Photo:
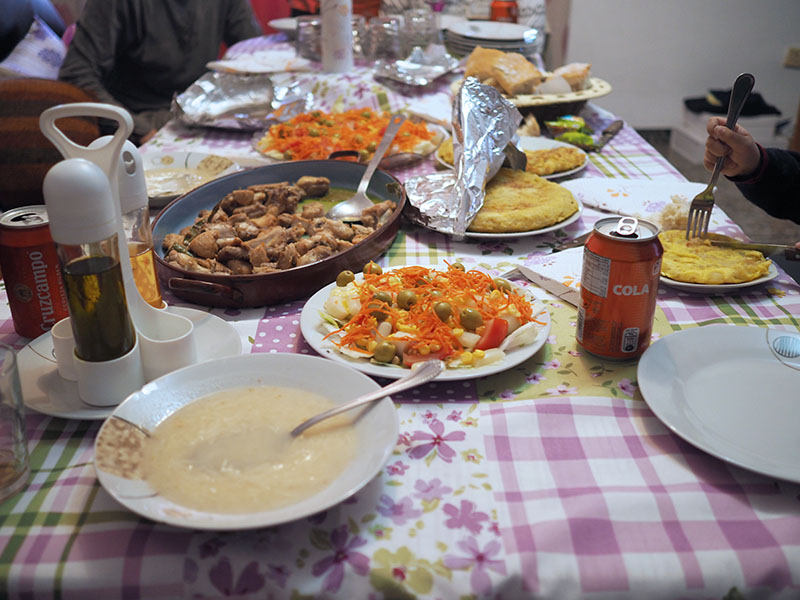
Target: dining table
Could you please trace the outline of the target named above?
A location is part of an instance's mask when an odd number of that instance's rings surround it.
[[[316,598],[476,598],[719,599],[800,598],[800,484],[753,468],[745,468],[688,442],[655,415],[640,387],[639,360],[607,360],[587,353],[576,340],[576,294],[582,248],[557,252],[553,247],[587,232],[617,207],[634,202],[644,219],[659,214],[677,193],[689,198],[694,185],[628,124],[599,152],[590,152],[585,167],[561,182],[583,201],[580,216],[569,225],[540,235],[459,239],[405,220],[389,250],[375,260],[385,269],[414,265],[442,268],[448,261],[514,280],[542,301],[550,316],[551,329],[541,349],[515,367],[482,377],[432,382],[392,396],[401,426],[392,455],[376,477],[344,501],[314,515],[271,527],[229,531],[178,528],[134,514],[116,501],[97,480],[93,446],[104,418],[46,414],[29,407],[25,418],[32,471],[26,488],[0,505],[0,597],[25,599]],[[686,330],[724,325],[800,332],[800,285],[774,264],[775,276],[760,284],[710,294],[663,284],[658,287],[651,349]],[[329,110],[348,102],[384,110],[408,110],[447,122],[451,111],[453,74],[420,89],[375,81],[368,66],[333,76],[318,88],[318,109]],[[164,289],[167,304],[210,314],[231,325],[245,353],[316,353],[301,333],[300,315],[307,298],[253,308],[215,308],[190,304]],[[269,162],[252,147],[253,132],[188,126],[175,118],[139,149],[144,154],[194,151],[223,155],[248,168]],[[34,341],[15,334],[4,285],[0,305],[0,340],[21,351]],[[434,155],[391,170],[401,182],[440,170]],[[229,59],[287,44],[280,36],[267,36],[232,46]],[[597,133],[619,117],[588,101],[579,113]],[[740,227],[716,206],[711,230],[746,239]],[[291,73],[296,80],[327,76],[320,72]],[[725,353],[712,342],[707,353]],[[799,422],[797,409],[786,418]]]

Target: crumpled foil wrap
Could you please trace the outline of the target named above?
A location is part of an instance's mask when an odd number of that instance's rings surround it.
[[[306,94],[289,86],[278,88],[274,87],[269,74],[245,75],[233,73],[210,71],[203,75],[182,93],[173,98],[171,112],[181,123],[191,126],[199,126],[254,131],[264,129],[275,123],[286,120],[299,113],[305,111],[306,101]]]
[[[506,148],[510,143],[515,151],[511,154],[519,159],[519,153],[513,145],[518,141],[517,129],[523,118],[515,106],[504,98],[496,88],[481,83],[474,77],[465,78],[454,101],[452,122],[454,153],[454,172],[439,173],[407,180],[405,186],[410,205],[409,218],[426,227],[452,235],[457,239],[463,238],[467,228],[483,205],[486,184],[500,169],[507,157]]]

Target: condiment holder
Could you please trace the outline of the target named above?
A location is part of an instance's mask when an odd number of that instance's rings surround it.
[[[127,353],[112,360],[87,361],[80,358],[74,350],[70,353],[69,331],[73,329],[62,321],[54,328],[59,338],[54,338],[59,374],[67,380],[73,375],[78,383],[78,391],[82,400],[90,405],[107,406],[117,404],[148,381],[197,361],[193,323],[189,319],[152,306],[142,297],[135,283],[122,216],[119,188],[120,177],[134,176],[143,178],[140,159],[134,146],[126,141],[133,128],[132,118],[125,110],[111,105],[91,103],[75,103],[48,108],[40,117],[40,129],[66,159],[53,167],[45,180],[45,197],[48,210],[66,215],[80,207],[82,189],[107,199],[108,207],[100,199],[99,212],[106,212],[109,217],[102,224],[116,234],[119,247],[119,261],[127,306],[135,332],[135,343]],[[68,139],[56,125],[57,119],[84,116],[98,117],[118,122],[118,128],[114,135],[96,140],[88,147],[78,145]],[[128,159],[121,164],[123,148]],[[66,243],[82,243],[77,238]],[[77,184],[75,177],[81,178]]]

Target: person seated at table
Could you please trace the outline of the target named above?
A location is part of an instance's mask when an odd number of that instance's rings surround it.
[[[173,95],[183,91],[206,71],[206,64],[218,57],[222,42],[228,45],[263,34],[248,0],[88,0],[79,18],[75,32],[59,72],[59,79],[69,82],[95,95],[100,101],[122,106],[132,113],[134,121],[134,133],[131,137],[134,142],[143,143],[170,119],[170,106]]]
[[[318,0],[287,0],[290,8],[290,13],[292,17],[317,14],[319,11],[320,5]]]
[[[800,153],[777,148],[765,148],[756,142],[750,133],[743,127],[737,124],[734,131],[725,126],[725,117],[709,117],[707,124],[707,137],[704,156],[704,166],[708,171],[713,171],[717,158],[725,156],[721,173],[734,183],[745,198],[772,216],[779,218],[788,219],[800,224]]]

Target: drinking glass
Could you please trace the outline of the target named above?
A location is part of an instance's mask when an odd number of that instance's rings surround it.
[[[418,46],[424,49],[430,44],[436,42],[438,37],[435,14],[429,8],[419,8],[409,10],[404,13],[404,49],[407,55],[414,47]]]
[[[401,37],[402,17],[396,16],[385,16],[383,17],[374,17],[369,21],[368,34],[368,50],[367,55],[369,59],[374,61],[381,60],[392,61],[400,59],[404,56]]]
[[[0,343],[0,503],[12,496],[26,485],[30,469],[21,388],[15,351],[10,346]]]
[[[362,61],[367,58],[367,22],[365,17],[354,13],[352,16],[353,40],[353,60]]]
[[[315,15],[306,15],[297,17],[296,26],[296,51],[299,57],[318,62],[321,62],[321,25],[322,21],[320,17]]]

